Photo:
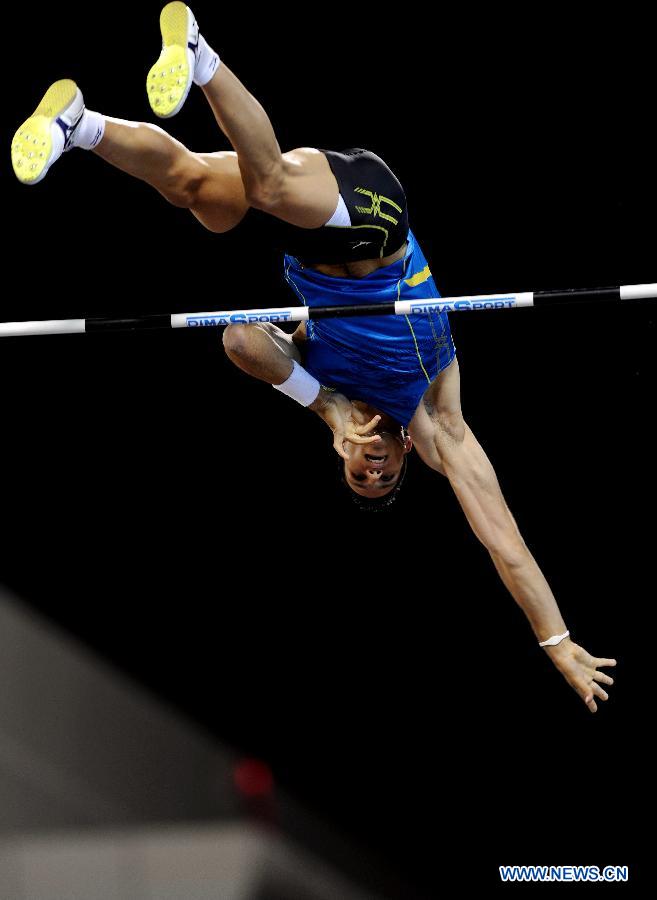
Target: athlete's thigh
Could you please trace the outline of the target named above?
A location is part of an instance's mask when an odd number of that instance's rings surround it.
[[[205,227],[214,232],[225,232],[235,227],[243,218],[249,207],[246,199],[236,153],[232,151],[221,151],[210,153],[194,153],[197,162],[198,182],[195,192],[195,198],[191,211]]]
[[[337,205],[339,192],[337,182],[323,153],[312,148],[299,148],[283,154],[283,176],[280,188],[275,195],[263,197],[261,202],[251,202],[264,211],[291,224],[305,228],[321,227],[332,217]],[[250,205],[247,201],[237,155],[234,151],[193,154],[198,162],[199,182],[196,199],[191,211],[210,231],[225,232],[236,226],[244,216]]]
[[[337,181],[324,154],[316,149],[303,147],[282,154],[283,162],[283,186],[274,198],[271,206],[265,210],[276,217],[299,227],[308,228],[317,228],[323,226],[333,215],[337,207],[339,191]]]

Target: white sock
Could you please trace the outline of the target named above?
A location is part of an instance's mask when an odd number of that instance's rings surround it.
[[[220,60],[218,55],[208,44],[199,32],[198,43],[198,47],[193,80],[196,85],[203,86],[209,82],[220,64]]]
[[[105,117],[101,114],[97,112],[85,109],[81,120],[75,130],[72,142],[70,146],[89,150],[97,146],[103,138],[105,129]]]

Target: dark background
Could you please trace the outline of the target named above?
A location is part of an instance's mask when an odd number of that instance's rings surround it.
[[[3,402],[2,582],[228,743],[271,762],[278,782],[372,854],[372,885],[387,870],[407,880],[404,896],[434,896],[456,876],[488,891],[496,886],[498,864],[628,864],[636,884],[646,862],[636,815],[652,790],[645,729],[652,716],[649,655],[653,605],[651,548],[653,479],[654,310],[649,302],[453,315],[465,416],[492,459],[521,530],[553,587],[573,637],[595,654],[618,656],[617,685],[593,717],[537,648],[533,635],[465,522],[447,482],[412,458],[403,494],[389,514],[363,518],[340,489],[329,433],[319,419],[231,367],[213,330],[1,339],[0,367]],[[443,295],[655,282],[653,142],[649,125],[654,107],[647,24],[635,19],[575,18],[558,7],[518,15],[399,8],[384,15],[370,6],[235,8],[203,1],[193,5],[202,31],[271,114],[282,148],[366,146],[384,157],[407,189],[412,223]],[[91,108],[123,118],[152,120],[142,84],[159,48],[158,3],[144,3],[123,18],[100,7],[38,4],[10,13],[13,80],[4,124],[5,320],[289,305],[279,257],[248,225],[226,236],[209,235],[186,211],[170,208],[158,194],[80,150],[67,156],[33,189],[15,182],[9,163],[9,138],[55,78],[73,77]],[[195,150],[228,148],[199,90],[193,90],[182,113],[163,127]]]

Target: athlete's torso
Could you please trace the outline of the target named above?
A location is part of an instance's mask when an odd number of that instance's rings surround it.
[[[298,228],[263,214],[258,220],[272,244],[285,251],[285,277],[303,306],[319,306],[387,304],[400,299],[416,300],[424,310],[426,300],[439,296],[426,260],[409,227],[405,193],[396,177],[380,157],[364,149],[340,152],[324,151],[346,209],[338,209],[326,225],[313,229]],[[406,316],[346,317],[312,320],[307,323],[303,365],[324,385],[340,391],[352,400],[359,400],[403,426],[408,426],[428,385],[453,360],[454,350],[446,312],[412,312]]]
[[[316,263],[310,264],[310,268],[330,276],[338,278],[363,278],[380,268],[384,268],[389,265],[403,258],[407,245],[406,241],[395,253],[383,258],[375,259],[368,259],[348,262],[327,264],[325,263]]]
[[[417,301],[418,312],[411,311],[408,315],[391,315],[310,319],[307,323],[304,365],[324,386],[336,388],[352,400],[358,399],[389,415],[401,425],[408,425],[425,390],[433,380],[452,360],[454,353],[447,314],[427,307],[426,301],[439,296],[427,262],[411,231],[409,231],[403,258],[387,266],[374,270],[364,277],[346,278],[327,275],[310,266],[303,266],[297,258],[290,255],[285,256],[285,277],[301,304],[307,306],[329,306],[387,304],[397,300]]]

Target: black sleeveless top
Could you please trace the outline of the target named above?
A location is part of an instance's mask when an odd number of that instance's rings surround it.
[[[399,181],[382,159],[370,151],[355,148],[340,152],[323,150],[337,182],[351,219],[351,226],[325,226],[314,229],[306,229],[291,225],[269,215],[259,214],[270,221],[265,228],[271,241],[281,250],[307,264],[336,264],[368,259],[380,258],[393,254],[405,243],[408,233],[408,216],[405,193]],[[251,209],[246,219],[259,212]]]

